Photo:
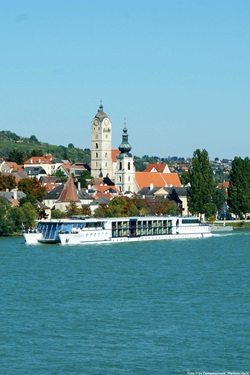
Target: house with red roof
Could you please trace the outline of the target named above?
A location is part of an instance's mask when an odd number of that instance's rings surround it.
[[[153,172],[135,172],[135,189],[134,191],[136,192],[145,187],[181,187],[181,182],[177,173],[163,173],[157,172],[159,173]]]
[[[170,170],[167,164],[165,163],[157,163],[153,164],[149,163],[146,168],[144,172],[148,172],[163,173],[170,173]]]

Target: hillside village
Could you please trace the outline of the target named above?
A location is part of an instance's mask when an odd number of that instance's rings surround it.
[[[66,213],[68,206],[73,203],[79,208],[85,206],[89,207],[92,215],[100,205],[107,205],[115,197],[138,197],[150,200],[158,199],[175,203],[179,213],[183,215],[189,215],[187,200],[187,187],[181,183],[180,176],[188,170],[190,163],[190,159],[180,163],[169,164],[160,162],[154,163],[148,163],[144,171],[136,171],[128,137],[128,131],[125,122],[120,146],[116,149],[111,149],[112,135],[112,125],[110,119],[103,111],[102,102],[91,124],[91,163],[87,164],[82,162],[71,163],[67,160],[56,158],[51,154],[45,154],[41,156],[33,156],[26,160],[22,166],[5,158],[0,158],[0,173],[4,176],[14,176],[16,185],[23,179],[37,179],[46,192],[44,200],[38,203],[45,209],[46,217],[50,218],[52,210],[59,210]],[[217,158],[211,164],[215,178],[218,184],[227,188],[227,181],[231,166],[231,161],[221,161]],[[0,195],[12,206],[18,206],[20,199],[26,195],[16,187],[10,191],[1,191]],[[85,186],[80,183],[83,175],[88,176]]]

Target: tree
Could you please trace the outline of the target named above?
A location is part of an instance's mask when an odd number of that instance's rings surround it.
[[[132,203],[132,201],[128,198],[123,196],[121,197],[116,197],[112,199],[108,207],[108,216],[111,217],[128,217],[129,215],[129,210]]]
[[[76,202],[70,202],[69,205],[66,206],[66,215],[70,217],[70,216],[75,215],[79,215],[80,213],[80,209],[78,207]]]
[[[68,177],[63,171],[58,168],[54,174],[52,175],[57,177],[59,181],[64,182],[66,182],[68,178]]]
[[[240,157],[235,157],[232,163],[232,168],[230,174],[230,182],[228,192],[228,203],[230,211],[235,214],[238,218],[242,218],[244,214],[250,212],[250,161],[247,156],[244,160]]]
[[[206,211],[206,205],[213,202],[213,198],[215,193],[215,185],[213,179],[213,174],[212,170],[210,166],[208,154],[206,150],[202,150],[197,149],[194,153],[191,162],[191,166],[189,169],[190,187],[188,188],[187,195],[189,211],[193,214],[204,214]]]
[[[20,153],[17,149],[13,149],[13,150],[9,152],[8,156],[8,160],[14,162],[15,162],[20,165],[22,165],[28,158],[27,153],[24,151],[20,151]]]
[[[213,200],[217,208],[217,210],[220,210],[223,204],[226,200],[226,191],[224,187],[223,186],[221,187],[217,187],[215,190],[214,198]]]
[[[81,215],[87,216],[91,216],[91,210],[89,206],[90,205],[82,205],[81,209],[80,213],[81,211]]]
[[[80,182],[81,188],[87,187],[87,182],[88,184],[87,180],[91,178],[91,174],[90,171],[86,170],[84,170],[81,174],[78,180]]]
[[[188,173],[188,171],[184,171],[180,176],[180,180],[183,186],[187,186],[190,181],[189,171]]]
[[[3,198],[0,198],[0,236],[9,235],[13,233],[14,223],[11,217],[11,208],[10,204],[6,202]]]
[[[18,189],[22,191],[27,195],[30,195],[35,198],[39,201],[43,202],[46,192],[46,188],[41,186],[39,182],[36,177],[32,177],[34,178],[25,178],[19,181],[18,185]]]
[[[39,143],[39,142],[36,136],[34,135],[33,135],[29,138],[32,143]]]
[[[108,214],[108,206],[104,204],[100,204],[95,211],[93,215],[95,217],[106,217],[110,216]]]
[[[29,202],[28,202],[18,209],[22,210],[23,224],[26,228],[28,228],[35,225],[35,220],[39,219],[38,218],[38,213],[35,207]]]
[[[206,203],[204,207],[204,213],[207,219],[208,218],[215,217],[218,210],[216,204],[212,202],[208,203]]]
[[[5,191],[7,189],[11,190],[11,189],[15,188],[16,185],[15,178],[13,175],[2,175],[0,172],[0,191]]]
[[[52,210],[51,213],[51,218],[54,219],[61,219],[65,217],[65,213],[59,210],[60,209],[54,209],[56,210]]]
[[[169,200],[167,203],[165,211],[165,214],[172,215],[176,215],[178,212],[178,207],[176,202],[172,200]]]

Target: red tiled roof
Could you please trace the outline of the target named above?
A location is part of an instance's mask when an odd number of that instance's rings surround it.
[[[151,172],[151,171],[154,167],[157,171],[158,172],[164,173],[163,172],[167,164],[166,163],[164,164],[160,164],[154,163],[156,164],[148,164],[145,170],[143,171],[146,172]]]
[[[111,149],[111,154],[112,162],[116,162],[117,161],[116,158],[117,154],[120,154],[120,150],[118,149],[113,149],[112,151]]]
[[[94,196],[95,199],[97,199],[101,197],[107,197],[109,200],[113,198],[113,195],[110,193],[96,193]]]
[[[145,172],[135,172],[135,179],[140,190],[144,187],[148,187],[152,184],[156,187],[165,187],[163,186],[170,187],[170,186],[177,187],[181,187],[181,183],[179,177],[177,173],[165,173]]]
[[[96,190],[99,192],[103,193],[111,188],[117,192],[118,194],[119,192],[119,191],[115,186],[101,185],[95,185]]]
[[[225,181],[222,183],[218,183],[218,187],[222,187],[222,186],[226,189],[230,188],[229,187],[230,182],[229,181]]]
[[[19,165],[15,162],[11,162],[8,161],[4,163],[6,164],[15,171],[17,171],[21,169],[22,169],[23,166],[21,165]]]
[[[46,192],[50,192],[51,191],[56,187],[60,185],[60,183],[48,183],[44,185],[43,184],[44,188],[45,186]]]
[[[52,164],[50,160],[50,159],[47,158],[42,156],[33,156],[31,157],[23,163],[26,164]]]
[[[62,191],[58,200],[58,202],[80,202],[80,200],[79,200],[76,187],[75,188],[73,177],[70,175]]]

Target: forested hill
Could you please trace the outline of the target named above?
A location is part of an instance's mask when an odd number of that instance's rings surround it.
[[[31,156],[41,156],[44,154],[48,153],[52,154],[54,158],[60,158],[58,159],[68,160],[73,163],[78,162],[89,164],[91,161],[91,153],[90,149],[84,149],[76,148],[71,142],[67,147],[60,145],[59,146],[53,145],[39,141],[35,135],[32,135],[28,138],[22,137],[9,131],[0,131],[0,157],[7,157],[10,161],[14,161],[21,164]],[[134,163],[137,171],[144,171],[148,163],[165,163],[174,165],[177,163],[188,164],[189,161],[181,157],[173,156],[175,157],[170,157],[170,156],[162,158],[155,156],[144,155],[143,157],[134,156]]]
[[[61,145],[57,146],[46,143],[39,141],[35,135],[33,135],[29,138],[21,137],[16,134],[9,131],[0,131],[0,157],[7,157],[10,159],[18,159],[9,161],[18,161],[20,165],[31,156],[41,156],[44,154],[48,153],[52,154],[54,158],[58,158],[71,161],[69,162],[81,162],[89,164],[91,159],[90,153],[90,149],[83,150],[79,148],[77,148],[71,143],[66,147]]]

